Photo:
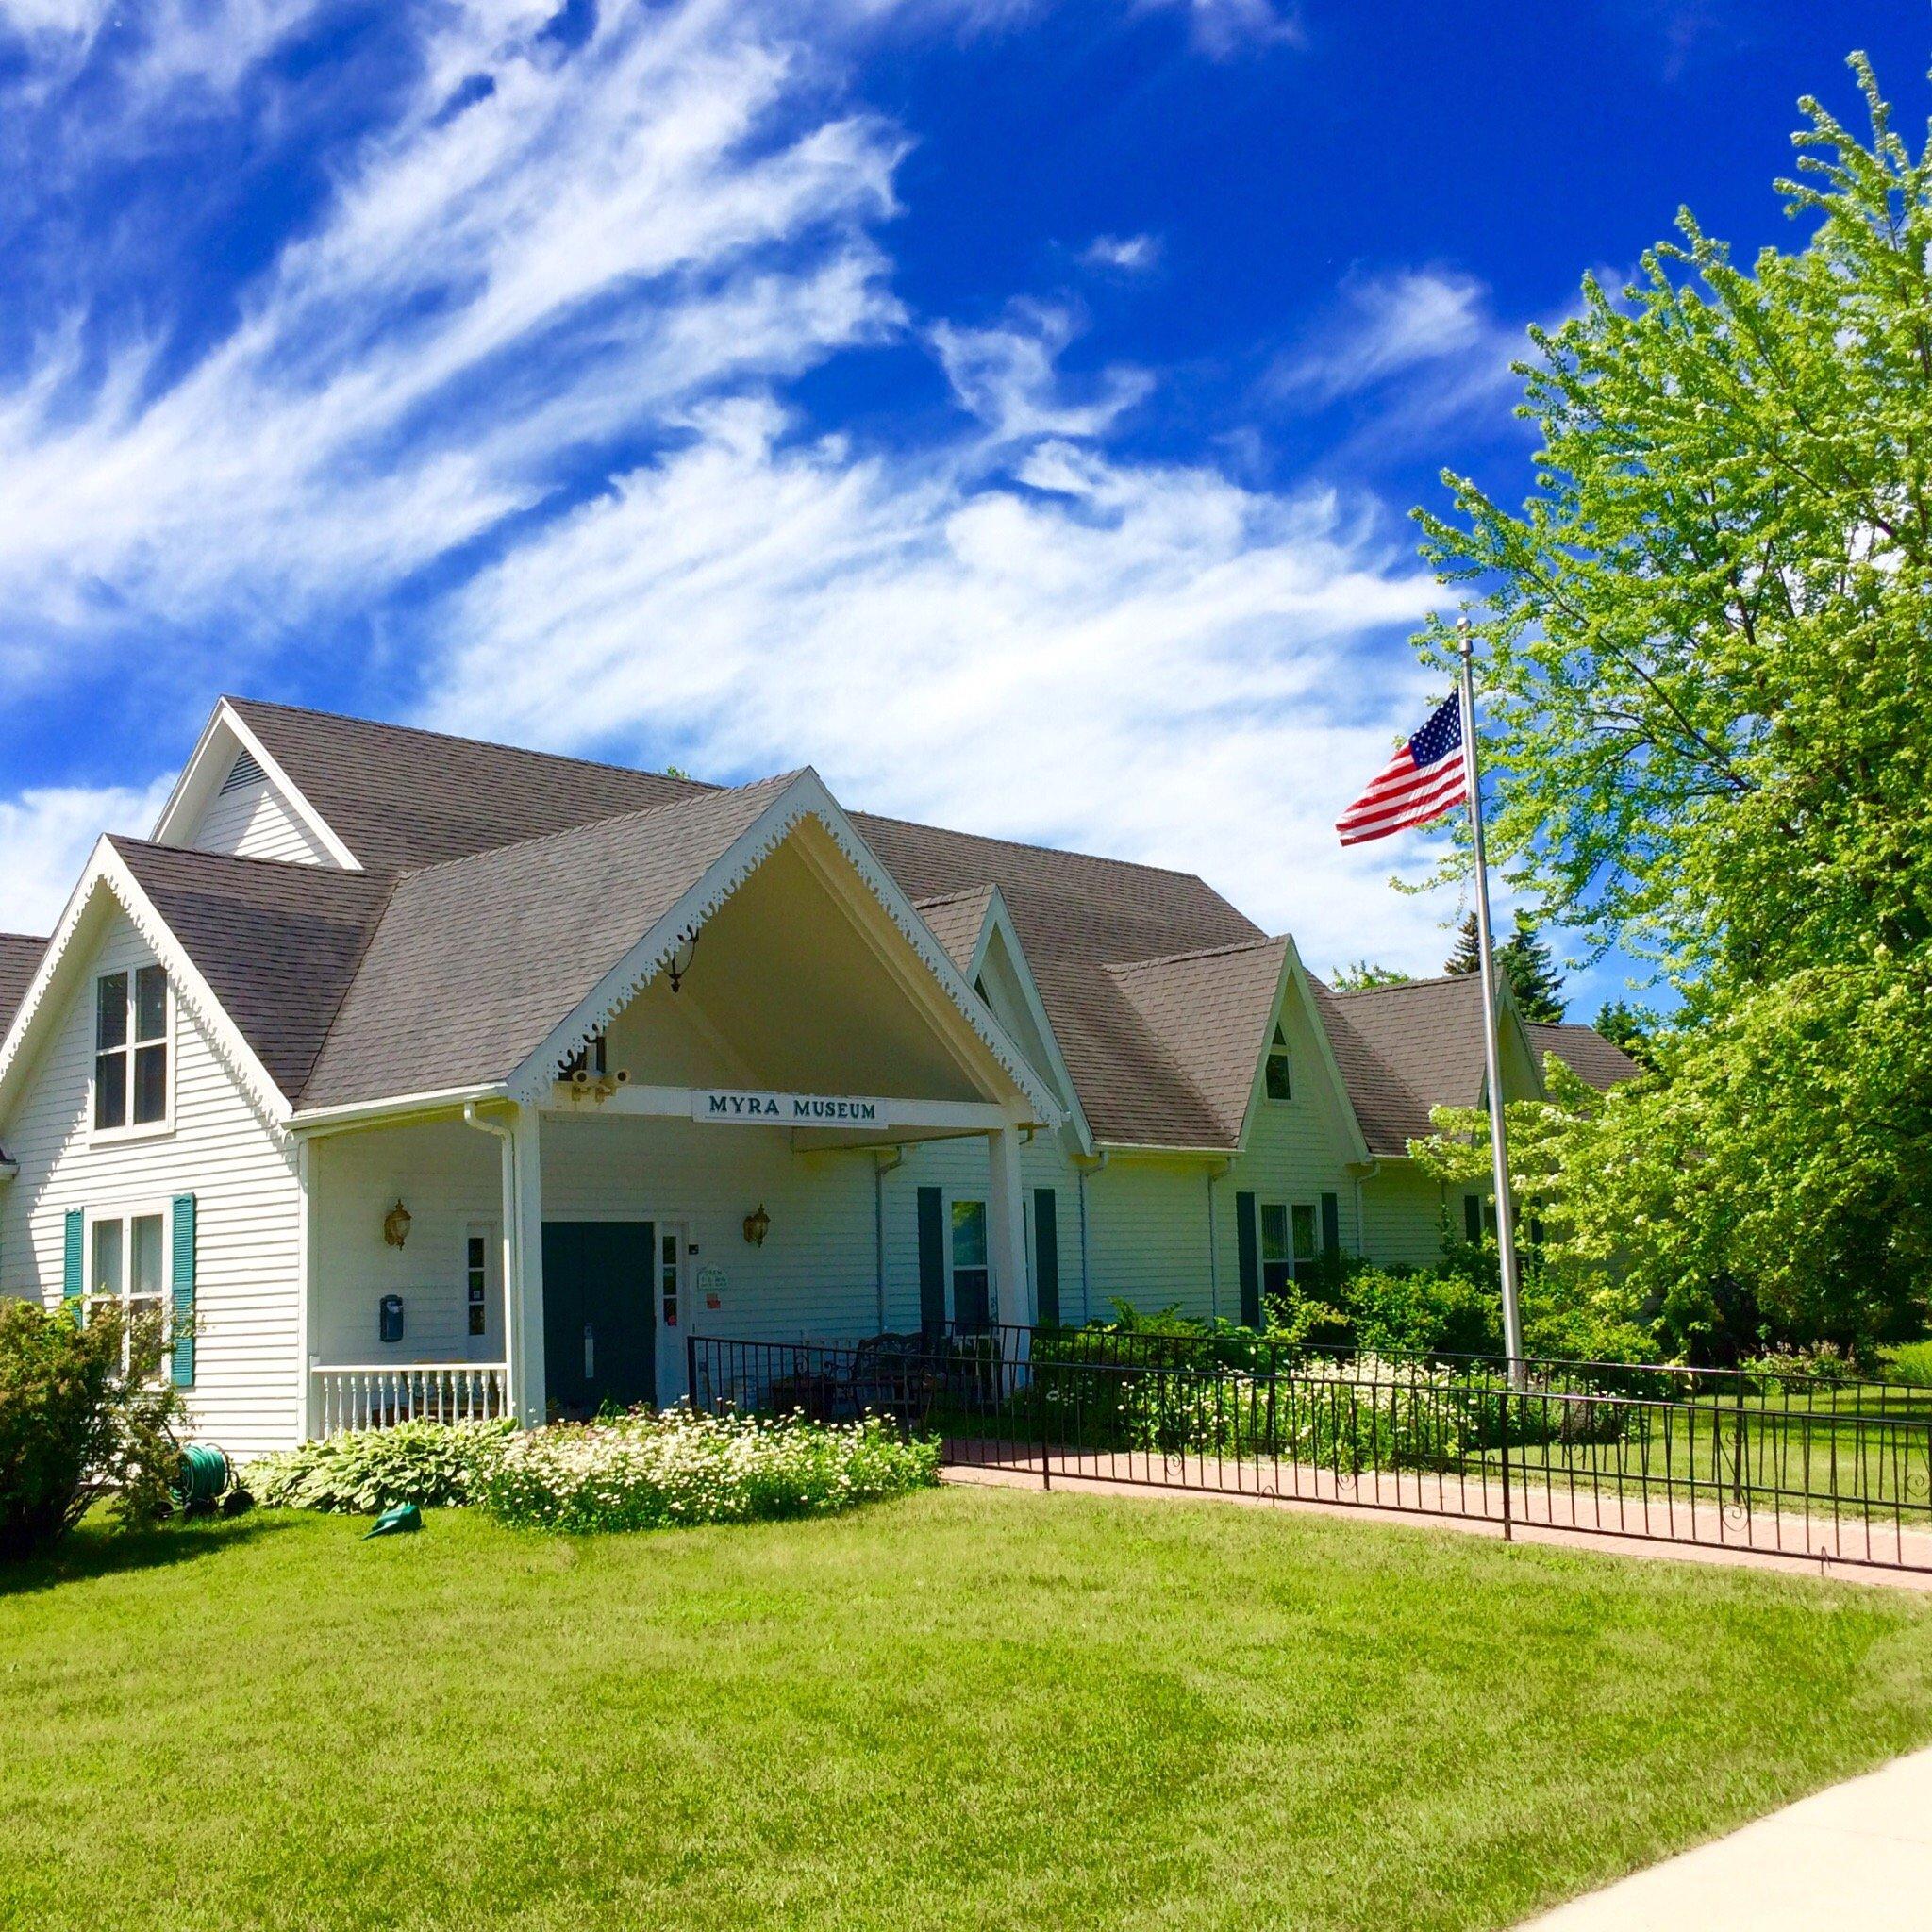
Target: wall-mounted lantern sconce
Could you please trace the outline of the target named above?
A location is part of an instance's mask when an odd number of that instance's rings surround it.
[[[679,935],[674,945],[668,963],[668,977],[671,990],[674,994],[679,991],[683,978],[690,972],[701,932],[701,927],[691,926]]]
[[[761,1202],[758,1208],[743,1219],[742,1227],[744,1238],[749,1244],[762,1248],[770,1228],[772,1219]]]
[[[401,1249],[405,1246],[413,1220],[400,1199],[385,1217],[382,1225],[385,1242],[391,1247]]]

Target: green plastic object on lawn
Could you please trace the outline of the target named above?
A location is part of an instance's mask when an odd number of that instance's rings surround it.
[[[413,1503],[406,1503],[383,1512],[366,1534],[363,1540],[391,1535],[421,1532],[423,1521],[419,1507]]]
[[[232,1478],[232,1466],[225,1451],[211,1444],[189,1443],[182,1450],[179,1470],[173,1486],[174,1500],[185,1514],[208,1509],[228,1488]]]

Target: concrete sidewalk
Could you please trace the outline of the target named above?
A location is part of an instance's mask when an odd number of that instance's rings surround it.
[[[1897,1759],[1879,1771],[1809,1797],[1724,1837],[1536,1918],[1526,1932],[1820,1932],[1828,1927],[1857,1927],[1858,1932],[1924,1932],[1932,1924],[1932,1749]]]

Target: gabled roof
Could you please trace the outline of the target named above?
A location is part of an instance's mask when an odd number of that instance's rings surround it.
[[[392,880],[321,867],[218,856],[116,837],[108,841],[288,1102],[300,1099],[321,1047],[390,896]]]
[[[0,1039],[4,1037],[25,995],[48,943],[46,939],[10,934],[0,934]]]
[[[1475,974],[1459,974],[1343,992],[1317,985],[1316,992],[1340,1065],[1371,1151],[1383,1158],[1405,1154],[1407,1141],[1432,1133],[1430,1109],[1438,1106],[1466,1108],[1481,1104],[1486,1075],[1481,986]],[[1524,1032],[1540,1074],[1542,1052],[1553,1051],[1592,1086],[1606,1088],[1642,1071],[1636,1062],[1591,1028],[1579,1024],[1524,1024]]]
[[[938,943],[962,973],[970,974],[977,944],[997,888],[990,884],[913,902]]]
[[[1601,1091],[1624,1081],[1640,1077],[1645,1070],[1640,1062],[1591,1026],[1574,1023],[1527,1023],[1526,1029],[1538,1057],[1552,1052],[1586,1083]]]
[[[1258,1062],[1269,1039],[1290,941],[1276,938],[1111,967],[1109,973],[1155,1038],[1160,1041],[1210,1111],[1217,1130],[1208,1144],[1233,1146],[1240,1141]]]
[[[624,814],[406,874],[397,881],[302,1098],[308,1109],[507,1080],[625,955],[792,782],[789,775],[731,791],[704,791],[651,810]]]
[[[1198,877],[1169,870],[950,831],[868,814],[855,814],[855,824],[915,902],[951,895],[991,882],[999,887],[1094,1137],[1102,1144],[1213,1148],[1224,1144],[1217,1115],[1125,994],[1110,967],[1198,948],[1258,941],[1267,936]]]
[[[249,699],[225,699],[367,871],[391,873],[440,863],[608,817],[645,810],[718,789],[696,781]]]
[[[791,780],[732,788],[246,699],[225,700],[237,735],[253,739],[362,873],[230,859],[120,841],[117,845],[287,1097],[308,1109],[502,1080],[574,1010],[605,973]],[[1270,938],[1196,875],[858,813],[848,821],[826,797],[825,808],[917,908],[938,969],[970,973],[995,908],[1001,907],[1095,1144],[1217,1149],[1236,1146],[1290,942]],[[1481,1008],[1474,981],[1449,979],[1347,995],[1309,984],[1348,1095],[1373,1151],[1395,1154],[1428,1128],[1431,1104],[1474,1104],[1482,1081]],[[1548,1043],[1597,1083],[1623,1076],[1633,1063],[1585,1027],[1562,1027]],[[6,998],[8,949],[38,942],[0,941],[0,1002]]]

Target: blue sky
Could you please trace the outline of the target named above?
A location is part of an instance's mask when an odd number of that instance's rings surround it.
[[[737,779],[811,761],[848,804],[1198,869],[1324,970],[1356,956],[1432,971],[1457,903],[1389,889],[1427,867],[1426,837],[1341,852],[1331,822],[1431,697],[1405,640],[1436,599],[1405,517],[1446,464],[1520,495],[1530,452],[1507,370],[1528,323],[1561,318],[1585,269],[1622,275],[1684,203],[1744,252],[1790,235],[1774,193],[1803,92],[1857,112],[1843,58],[1857,34],[1910,126],[1925,113],[1926,10],[1737,0],[1601,0],[1467,8],[1320,0],[741,0],[738,2],[0,0],[0,926],[45,929],[99,828],[143,831],[216,694],[226,689]],[[1614,959],[1573,988],[1585,1014],[1622,983]]]

